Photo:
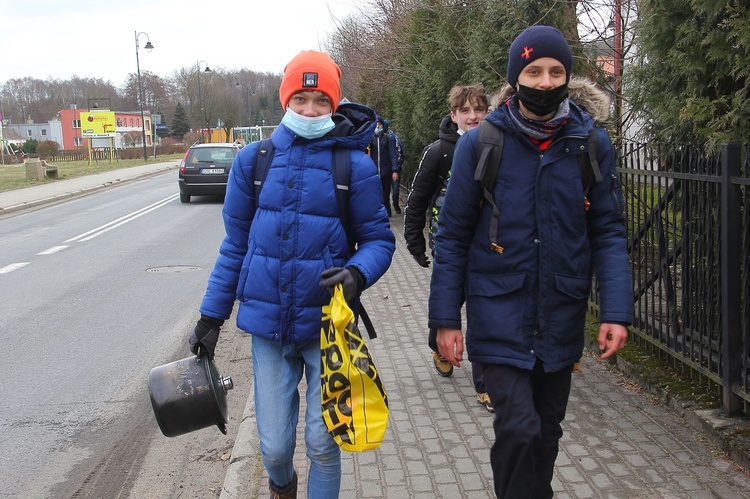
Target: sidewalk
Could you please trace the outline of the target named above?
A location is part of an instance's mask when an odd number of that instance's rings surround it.
[[[386,389],[390,408],[389,428],[384,443],[379,450],[358,454],[342,453],[342,498],[494,498],[488,451],[493,441],[492,416],[475,399],[468,361],[449,378],[440,378],[434,371],[430,352],[426,345],[427,299],[430,270],[419,267],[407,252],[403,240],[401,219],[393,218],[393,229],[397,236],[397,247],[391,268],[379,282],[365,293],[364,301],[380,336],[367,342]],[[574,374],[571,396],[553,482],[555,498],[750,498],[750,476],[737,466],[750,467],[748,438],[749,418],[723,418],[717,411],[705,410],[686,401],[672,400],[667,406],[641,389],[636,378],[628,379],[621,372],[587,354],[582,360],[583,372]],[[0,192],[0,215],[59,201],[129,181],[175,169],[178,161],[173,160],[9,191]],[[267,476],[261,462],[254,416],[254,401],[251,395],[247,401],[221,494],[222,498],[267,497]],[[302,427],[300,423],[295,463],[300,479],[299,497],[306,497],[307,467]],[[726,459],[727,451],[737,464]],[[623,366],[636,372],[638,366]]]
[[[402,220],[395,218],[391,221],[397,237],[397,248],[391,268],[381,280],[364,294],[363,300],[378,331],[378,338],[367,342],[388,394],[390,413],[388,432],[380,450],[358,454],[342,452],[342,498],[494,498],[489,449],[493,441],[492,415],[476,402],[468,361],[449,378],[440,378],[434,370],[430,351],[426,345],[427,301],[430,270],[419,267],[407,252],[402,235]],[[750,476],[724,457],[715,444],[737,425],[748,429],[748,420],[719,418],[718,413],[684,406],[681,416],[613,368],[589,354],[582,359],[583,372],[574,374],[571,396],[553,482],[555,498],[675,498],[718,497],[726,499],[750,497]],[[268,476],[261,463],[254,415],[252,395],[247,403],[220,498],[267,497]],[[307,462],[301,421],[294,463],[300,477],[298,497],[306,497]]]
[[[121,183],[165,172],[177,168],[179,160],[168,161],[112,170],[92,175],[61,180],[24,188],[5,191],[0,192],[0,216],[19,211],[64,200],[73,197],[86,194]]]

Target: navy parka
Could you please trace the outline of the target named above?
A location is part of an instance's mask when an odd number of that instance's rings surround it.
[[[584,341],[584,323],[594,267],[599,287],[602,322],[631,323],[633,311],[632,287],[627,253],[621,187],[614,163],[614,154],[610,139],[604,130],[597,128],[599,164],[604,181],[593,185],[589,193],[590,211],[586,211],[577,155],[588,154],[587,136],[595,122],[571,101],[569,120],[544,154],[513,126],[507,105],[501,105],[485,119],[501,128],[505,135],[504,148],[493,191],[493,198],[499,209],[498,244],[504,248],[503,254],[490,250],[489,229],[491,206],[481,202],[481,187],[473,178],[477,160],[478,128],[468,131],[457,143],[452,166],[452,173],[441,213],[429,299],[429,326],[461,329],[461,306],[466,298],[466,343],[469,361],[512,366],[531,370],[539,358],[546,372],[555,372],[580,360]]]

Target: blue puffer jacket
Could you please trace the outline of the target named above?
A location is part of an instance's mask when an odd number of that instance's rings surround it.
[[[502,255],[490,250],[489,229],[491,209],[488,203],[482,204],[480,186],[473,178],[477,160],[478,129],[470,130],[458,141],[453,161],[451,178],[440,217],[429,303],[429,326],[461,329],[461,307],[465,295],[467,320],[466,341],[469,360],[532,369],[538,357],[548,373],[560,370],[580,359],[584,341],[583,332],[592,273],[595,267],[600,294],[602,322],[632,323],[633,300],[625,233],[621,187],[614,163],[614,152],[606,131],[598,129],[598,160],[604,181],[593,185],[589,193],[590,211],[586,213],[577,155],[588,154],[587,134],[594,128],[593,120],[571,101],[570,119],[544,155],[512,126],[508,106],[501,105],[485,119],[504,130],[505,142],[492,196],[499,209],[498,244],[504,248]]]
[[[236,298],[240,302],[236,325],[244,331],[285,344],[319,339],[323,305],[331,301],[329,290],[319,287],[320,273],[326,268],[354,266],[361,272],[369,287],[388,270],[395,247],[395,241],[382,200],[381,184],[374,164],[364,151],[374,131],[375,111],[359,104],[347,103],[339,106],[334,117],[336,128],[324,137],[310,140],[299,137],[282,124],[271,135],[275,153],[256,207],[253,173],[258,141],[239,151],[231,170],[223,212],[226,233],[200,309],[200,313],[219,319],[229,318]],[[349,219],[358,248],[354,255],[350,254],[347,238],[339,216],[332,173],[333,147],[349,149],[351,160]]]

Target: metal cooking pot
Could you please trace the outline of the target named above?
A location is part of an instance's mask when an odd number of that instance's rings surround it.
[[[227,412],[226,393],[234,387],[231,378],[220,376],[213,362],[205,356],[193,356],[151,369],[148,378],[148,386],[153,410],[160,429],[165,436],[173,437],[214,425],[215,424],[223,434],[226,434]]]

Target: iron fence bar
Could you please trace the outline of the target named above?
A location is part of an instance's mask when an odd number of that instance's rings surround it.
[[[723,405],[726,413],[732,415],[741,410],[742,404],[737,388],[742,385],[741,381],[740,330],[741,323],[740,310],[741,283],[740,276],[740,191],[738,186],[732,185],[731,178],[738,175],[740,171],[740,145],[737,141],[722,144],[722,164],[721,173],[722,177],[720,267],[721,301],[722,359]]]

